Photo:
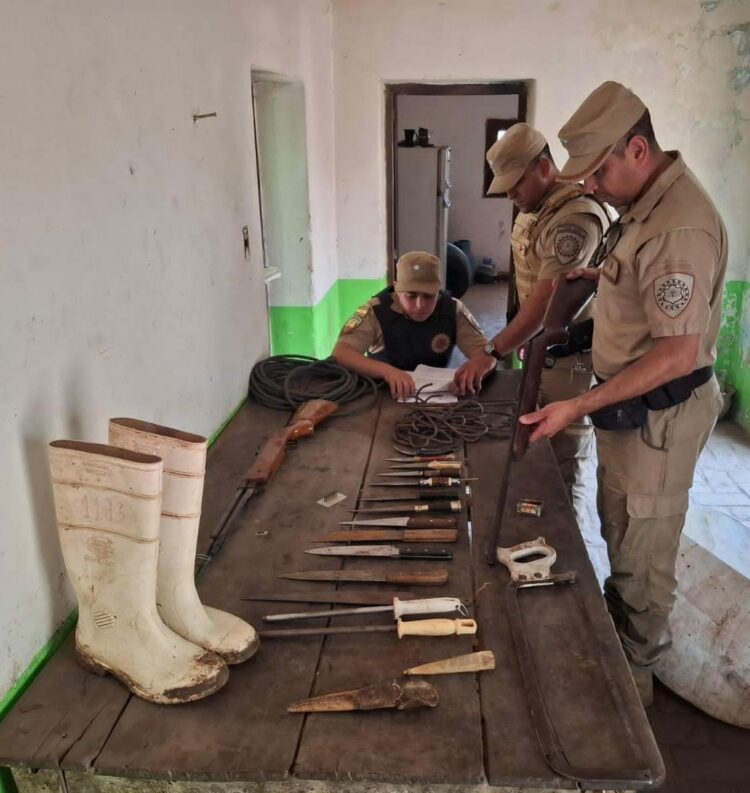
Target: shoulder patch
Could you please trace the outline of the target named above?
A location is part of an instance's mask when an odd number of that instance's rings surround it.
[[[692,297],[694,284],[694,278],[693,274],[674,272],[655,279],[654,284],[654,298],[659,308],[670,318],[674,318],[680,315],[688,305]]]
[[[556,229],[554,243],[555,255],[559,262],[564,265],[569,265],[577,259],[586,243],[587,231],[579,226],[574,224],[560,224]]]
[[[482,332],[480,325],[466,306],[460,300],[453,298],[456,303],[457,313],[458,314],[463,316],[476,331]]]
[[[361,325],[363,318],[362,316],[355,314],[347,320],[343,327],[342,332],[343,334],[347,334],[352,332],[358,328]]]

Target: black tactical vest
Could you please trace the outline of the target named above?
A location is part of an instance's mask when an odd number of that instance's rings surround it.
[[[413,371],[419,364],[437,367],[446,367],[456,341],[456,304],[448,291],[441,290],[434,312],[425,322],[417,322],[410,319],[405,315],[392,310],[394,295],[392,286],[376,294],[380,301],[378,305],[373,306],[373,310],[382,330],[385,349],[381,352],[370,356],[403,370]]]

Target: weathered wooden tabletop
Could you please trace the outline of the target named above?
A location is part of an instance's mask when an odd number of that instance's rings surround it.
[[[455,596],[475,603],[478,635],[429,639],[376,634],[265,640],[254,659],[232,668],[228,685],[201,702],[165,708],[132,697],[116,679],[90,676],[74,663],[71,636],[0,725],[0,764],[11,765],[22,790],[82,791],[169,789],[165,780],[182,780],[183,790],[230,790],[283,789],[392,790],[395,783],[416,789],[576,789],[576,783],[555,774],[545,761],[536,736],[511,637],[506,604],[508,573],[501,565],[488,566],[485,553],[492,542],[496,505],[509,454],[508,438],[494,438],[466,446],[469,474],[476,477],[445,587],[417,588],[419,596]],[[575,587],[545,587],[519,592],[519,602],[545,703],[569,763],[604,770],[619,788],[655,788],[663,777],[663,765],[606,610],[547,442],[534,445],[521,463],[512,466],[500,544],[507,546],[542,535],[558,552],[556,571],[577,571]],[[350,416],[332,419],[292,448],[272,483],[248,502],[224,548],[199,579],[202,601],[235,613],[260,629],[265,612],[309,609],[304,603],[272,603],[242,598],[281,592],[342,591],[397,593],[392,585],[311,583],[277,579],[282,572],[332,568],[421,569],[446,563],[324,558],[302,553],[315,539],[347,519],[364,483],[372,482],[390,454],[392,421],[405,409],[382,395],[377,404]],[[303,715],[286,713],[289,703],[317,694],[353,688],[400,674],[407,667],[479,649],[493,649],[498,667],[492,672],[426,678],[439,689],[440,703],[435,709]],[[248,403],[227,428],[210,452],[198,552],[206,550],[210,535],[262,442],[290,416]],[[500,372],[482,395],[485,400],[514,400],[518,382],[516,373]],[[540,518],[517,516],[514,505],[519,498],[542,498],[545,510]],[[387,615],[336,618],[336,625],[389,622]],[[332,509],[316,505],[316,500],[334,490],[348,497]],[[634,768],[647,773],[628,779]]]

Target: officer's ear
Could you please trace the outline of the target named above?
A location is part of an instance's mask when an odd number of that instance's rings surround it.
[[[650,148],[647,139],[641,135],[634,135],[628,142],[625,149],[625,156],[637,167],[642,167],[649,161]]]
[[[538,172],[542,178],[546,178],[549,176],[551,169],[551,164],[548,158],[542,155],[539,160],[537,166]]]

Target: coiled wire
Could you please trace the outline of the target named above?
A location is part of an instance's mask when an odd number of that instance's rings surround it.
[[[409,411],[395,423],[393,431],[394,447],[402,451],[411,451],[417,454],[443,454],[459,449],[464,442],[475,442],[489,434],[499,437],[509,437],[516,408],[516,402],[480,402],[475,399],[464,399],[449,405],[430,405],[429,399],[420,401],[419,406]]]
[[[354,401],[369,394],[376,398],[378,385],[372,378],[358,374],[340,365],[331,358],[323,360],[301,355],[277,355],[263,360],[254,365],[250,373],[248,396],[261,404],[274,409],[285,410],[294,409],[301,404],[312,399],[325,399],[336,403],[340,406]],[[335,415],[349,415],[369,407],[369,401],[353,410],[339,411]]]

